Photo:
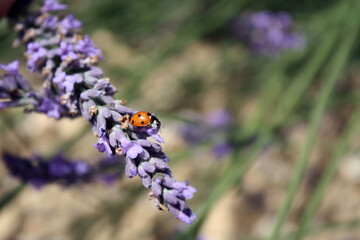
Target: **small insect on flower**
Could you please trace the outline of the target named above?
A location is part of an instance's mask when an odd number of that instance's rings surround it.
[[[144,127],[154,123],[156,123],[157,127],[160,128],[161,124],[161,122],[153,115],[149,112],[145,111],[138,111],[140,112],[136,112],[131,118],[130,121],[131,125],[132,125],[136,127]]]

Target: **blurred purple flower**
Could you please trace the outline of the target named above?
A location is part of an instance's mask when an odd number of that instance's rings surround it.
[[[64,30],[65,28],[65,32],[62,33],[67,33],[67,31],[78,28],[82,27],[82,23],[79,20],[75,19],[74,15],[70,14],[64,18],[60,23],[60,25]]]
[[[204,115],[197,115],[192,117],[192,119],[197,124],[185,124],[180,126],[179,130],[181,135],[186,142],[191,145],[204,143],[209,142],[212,146],[212,150],[217,158],[221,158],[227,156],[232,152],[233,148],[231,143],[227,140],[227,136],[230,131],[230,127],[232,122],[232,116],[227,110],[223,109],[216,109]]]
[[[294,30],[292,17],[287,13],[281,12],[275,13],[268,11],[260,11],[253,13],[245,13],[239,17],[235,18],[232,22],[231,26],[235,36],[250,47],[255,53],[266,55],[270,57],[276,57],[282,52],[288,50],[295,50],[302,49],[305,45],[306,41],[304,35]]]
[[[64,10],[68,7],[64,4],[60,4],[57,0],[45,0],[44,3],[43,7],[41,8],[41,12],[46,12],[57,11]]]
[[[8,73],[14,76],[19,76],[18,68],[19,66],[19,61],[15,61],[11,63],[10,63],[7,65],[0,64],[0,69],[7,71]]]
[[[225,141],[213,146],[213,152],[217,158],[221,158],[227,156],[232,153],[233,149],[233,146],[228,142]]]
[[[57,181],[61,181],[65,185],[77,182],[86,181],[90,179],[90,171],[86,172],[89,174],[83,174],[79,175],[75,170],[74,165],[66,159],[60,154],[56,155],[54,158],[49,161],[46,161],[38,156],[31,159],[17,157],[17,156],[6,153],[3,156],[3,160],[6,166],[10,172],[14,177],[18,178],[24,182],[28,182],[39,188],[44,185],[50,183]]]
[[[110,167],[117,167],[121,166],[121,162],[119,158],[110,162],[102,159],[97,166],[91,166],[86,162],[82,160],[70,160],[64,157],[63,153],[59,153],[47,161],[39,155],[35,155],[31,158],[23,158],[7,153],[3,153],[3,160],[7,168],[12,175],[23,182],[28,182],[38,189],[47,184],[56,183],[60,183],[64,186],[68,186],[74,184],[89,182],[98,179],[102,180],[103,179],[110,176],[113,178],[117,177],[117,178],[121,177],[121,173],[113,174],[109,174],[105,171]]]
[[[222,109],[216,109],[210,112],[211,113],[206,114],[204,121],[210,126],[214,128],[228,128],[231,123],[232,119],[232,117],[228,110]]]

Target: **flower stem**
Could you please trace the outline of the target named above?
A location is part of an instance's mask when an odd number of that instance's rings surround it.
[[[0,200],[0,212],[20,194],[24,188],[25,188],[26,184],[22,183],[21,184],[14,188],[10,191],[3,197]]]

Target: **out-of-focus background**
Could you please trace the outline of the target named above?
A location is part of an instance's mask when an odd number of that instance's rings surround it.
[[[187,239],[218,240],[253,239],[271,239],[348,240],[360,239],[360,130],[360,93],[359,49],[360,7],[358,1],[336,1],[314,0],[297,1],[279,0],[217,0],[186,0],[180,1],[142,0],[76,0],[67,2],[69,9],[83,24],[83,33],[88,33],[106,57],[99,65],[118,89],[117,98],[127,100],[127,107],[155,112],[162,123],[161,136],[165,139],[164,150],[170,158],[169,164],[177,180],[188,180],[198,191],[188,204],[198,215],[198,221],[190,227],[177,220],[168,212],[158,211],[147,197],[148,191],[143,188],[139,179],[118,178],[111,186],[100,182],[63,187],[52,183],[38,190],[30,186],[19,187],[20,182],[10,176],[2,163],[0,169],[0,239],[38,240],[83,239],[95,240],[120,239],[128,240]],[[91,145],[97,141],[85,119],[55,121],[42,114],[24,114],[22,108],[1,110],[0,115],[0,149],[26,157],[34,153],[49,157],[62,149],[68,158],[81,159],[94,163],[103,156]],[[3,18],[0,22],[0,64],[22,58],[20,71],[36,87],[41,86],[41,80],[27,71],[23,57],[24,45],[14,49],[10,45],[16,35]]]

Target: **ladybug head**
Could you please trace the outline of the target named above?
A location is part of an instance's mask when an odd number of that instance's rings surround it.
[[[153,115],[151,117],[151,124],[155,123],[158,129],[161,127],[161,123],[158,118]]]

